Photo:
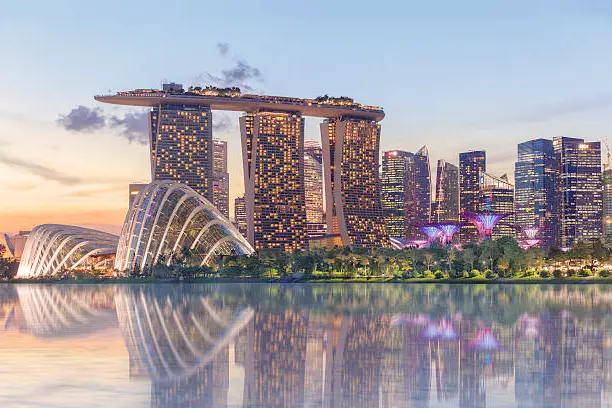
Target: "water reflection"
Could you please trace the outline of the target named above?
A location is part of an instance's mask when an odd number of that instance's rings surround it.
[[[522,286],[342,285],[238,285],[46,286],[40,285],[0,286],[0,321],[6,331],[18,331],[44,339],[71,336],[84,342],[110,327],[118,327],[129,356],[125,364],[130,381],[150,381],[150,407],[433,407],[574,407],[599,407],[612,405],[612,338],[610,312],[612,308],[612,291],[605,286]]]

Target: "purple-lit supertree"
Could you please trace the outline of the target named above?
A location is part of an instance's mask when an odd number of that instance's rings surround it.
[[[542,242],[542,241],[538,236],[541,228],[534,226],[531,227],[526,227],[521,230],[523,238],[519,240],[519,244],[523,249],[527,249],[536,246]]]
[[[492,235],[493,230],[498,223],[504,218],[512,214],[509,213],[494,213],[490,212],[474,213],[467,212],[460,214],[473,223],[477,229],[479,234],[480,240],[490,239]]]
[[[433,242],[439,238],[442,233],[443,232],[439,229],[438,229],[436,225],[430,224],[426,224],[419,227],[419,228],[428,238],[428,244],[432,244]]]
[[[426,247],[429,243],[429,241],[427,240],[420,240],[416,239],[414,240],[408,240],[408,247],[416,248],[418,249],[422,249]]]
[[[442,245],[451,246],[454,234],[458,232],[463,224],[456,222],[441,222],[436,224],[435,223],[436,228],[441,231],[439,238]]]

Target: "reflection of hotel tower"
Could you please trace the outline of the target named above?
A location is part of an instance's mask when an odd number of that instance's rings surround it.
[[[373,120],[349,118],[329,119],[321,123],[324,168],[327,226],[328,233],[340,234],[344,245],[350,244],[367,247],[388,245],[380,198],[379,159],[380,124]]]
[[[299,313],[289,310],[285,312],[267,313],[256,313],[254,318],[248,325],[246,329],[246,348],[239,354],[244,354],[245,377],[243,407],[298,407],[304,405],[304,389],[305,361],[307,346],[308,313]]]
[[[601,400],[604,378],[604,367],[603,322],[590,317],[575,318],[565,314],[567,312],[555,312],[542,320],[544,324],[539,335],[517,341],[515,389],[518,407],[524,408],[547,407],[601,407]]]
[[[242,115],[240,122],[242,138],[243,166],[245,181],[245,197],[247,212],[247,240],[257,249],[269,248],[289,251],[306,249],[306,219],[304,173],[304,121],[301,115],[296,113],[265,112]]]

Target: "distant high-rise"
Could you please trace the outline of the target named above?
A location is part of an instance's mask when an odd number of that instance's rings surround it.
[[[149,184],[139,183],[133,183],[129,184],[129,207],[131,208],[134,201],[137,195],[143,190],[147,188]]]
[[[612,240],[612,168],[610,168],[609,164],[606,164],[602,173],[603,187],[603,236],[608,240]]]
[[[304,120],[299,113],[270,112],[247,113],[240,118],[243,156],[243,167],[245,179],[245,196],[247,212],[247,239],[257,249],[276,249],[290,252],[307,249],[306,207],[305,202],[304,171]]]
[[[305,191],[306,219],[309,224],[319,224],[323,222],[323,182],[322,159],[322,149],[319,142],[312,140],[305,141],[304,152],[304,179]]]
[[[518,231],[531,227],[537,227],[543,243],[547,246],[555,246],[555,230],[554,226],[558,221],[555,186],[556,174],[557,169],[552,140],[536,139],[518,144],[518,157],[515,166],[515,221]]]
[[[209,200],[213,202],[213,149],[212,126],[212,113],[209,106],[199,105],[180,105],[162,104],[152,108],[149,115],[150,123],[150,145],[152,173],[152,180],[169,180],[179,182],[189,186]]]
[[[388,236],[409,239],[409,235],[407,217],[409,210],[414,210],[414,189],[413,184],[414,176],[414,154],[410,152],[394,150],[383,152],[381,180],[381,199]]]
[[[227,162],[227,142],[213,138],[213,203],[221,212],[226,218],[229,218],[229,176]]]
[[[418,225],[425,224],[431,222],[431,178],[429,160],[427,147],[425,145],[414,154],[414,191],[415,203],[414,212],[409,215],[412,232],[418,231]]]
[[[435,204],[435,211],[432,218],[434,222],[451,221],[459,221],[459,171],[458,167],[443,160],[438,160],[437,169],[436,185]]]
[[[247,215],[245,198],[244,196],[240,196],[235,198],[234,205],[234,223],[238,229],[240,233],[245,237],[247,233]]]
[[[486,155],[485,151],[470,151],[459,154],[459,203],[460,213],[469,212],[475,213],[479,211],[480,203],[480,192],[479,177],[481,172],[486,172]],[[476,229],[472,225],[467,225],[460,230],[461,242],[468,242],[475,241],[478,236]],[[460,221],[467,221],[463,216]]]
[[[321,124],[325,173],[326,205],[328,232],[340,234],[344,245],[354,245],[360,247],[388,247],[389,243],[382,212],[379,173],[379,159],[380,125],[377,121],[367,119],[344,117],[340,119],[329,119]]]
[[[481,171],[479,181],[480,199],[479,208],[479,212],[487,212],[503,214],[510,214],[501,221],[493,230],[491,238],[495,239],[503,237],[515,237],[514,222],[514,186],[508,182],[507,174],[501,177],[497,177]]]
[[[560,247],[568,247],[578,241],[583,241],[600,238],[603,233],[603,199],[601,165],[601,149],[599,141],[586,143],[583,139],[564,137],[557,137],[552,140],[557,163],[557,171],[556,188],[559,205],[558,234]]]

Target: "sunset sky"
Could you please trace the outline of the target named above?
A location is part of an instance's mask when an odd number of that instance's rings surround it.
[[[43,223],[63,223],[95,226],[116,232],[126,213],[128,182],[149,182],[150,170],[147,145],[141,144],[146,131],[145,110],[98,104],[93,95],[137,88],[158,87],[167,80],[197,86],[231,77],[263,94],[311,97],[323,94],[351,96],[363,103],[382,106],[387,115],[382,124],[382,149],[417,150],[426,143],[433,166],[440,157],[457,164],[458,152],[470,149],[486,149],[490,173],[512,173],[517,143],[534,138],[564,135],[604,141],[612,132],[612,52],[612,4],[609,0],[419,1],[386,2],[338,1],[281,2],[277,1],[176,1],[113,1],[95,2],[23,0],[3,3],[0,18],[0,231],[16,232]],[[215,114],[216,136],[230,143],[231,198],[243,192],[237,114]],[[88,123],[86,127],[66,116],[81,105]],[[316,120],[307,120],[307,139],[319,138]]]

